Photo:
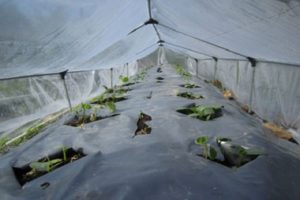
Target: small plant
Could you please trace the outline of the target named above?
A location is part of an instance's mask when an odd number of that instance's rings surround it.
[[[48,156],[46,156],[36,161],[31,162],[27,164],[22,167],[13,167],[13,170],[19,183],[22,185],[48,173],[49,173],[58,168],[64,165],[75,161],[85,156],[82,149],[81,148],[76,151],[71,148],[61,147],[63,148],[56,153],[52,155]]]
[[[119,78],[120,81],[124,84],[129,82],[129,78],[126,76],[124,76],[120,75]]]
[[[53,159],[51,160],[50,160],[42,162],[43,161],[38,162],[38,161],[30,163],[29,165],[32,170],[32,171],[28,172],[30,173],[39,172],[48,172],[48,173],[52,171],[52,170],[63,162],[63,159]]]
[[[136,74],[134,78],[133,79],[134,82],[138,82],[140,79],[142,82],[142,79],[143,81],[146,75],[146,70],[144,70],[140,73]]]
[[[188,89],[199,88],[199,86],[193,83],[185,83],[185,84],[181,86]]]
[[[186,71],[182,65],[176,65],[175,68],[176,72],[182,76],[184,80],[188,81],[190,79],[191,75],[190,73]]]
[[[92,108],[90,104],[82,103],[81,102],[79,109],[75,111],[76,113],[76,115],[81,123],[81,124],[85,123],[85,122],[88,117],[86,114],[86,111]]]
[[[218,143],[218,144],[221,150],[228,165],[233,166],[239,167],[254,159],[258,156],[264,154],[263,150],[255,148],[248,148],[237,144],[233,144],[229,141],[222,141]]]
[[[66,147],[62,147],[63,159],[64,162],[68,161],[67,160],[67,153],[68,149]]]
[[[186,98],[191,99],[198,99],[205,98],[201,95],[197,95],[190,92],[184,92],[180,93],[177,93],[177,96]]]
[[[176,110],[179,112],[187,115],[191,117],[199,119],[205,121],[211,120],[218,117],[222,115],[222,110],[223,106],[217,105],[198,105],[192,104],[188,106],[185,108]]]
[[[110,95],[108,95],[105,93],[103,93],[103,94],[94,98],[90,100],[91,103],[95,103],[99,105],[104,108],[106,107],[110,112],[115,112],[116,110],[116,106],[115,102],[125,100],[126,98],[122,96],[118,96],[114,94]]]
[[[203,154],[204,158],[214,161],[215,160],[217,156],[217,152],[214,148],[209,145],[211,144],[208,144],[208,136],[200,136],[202,137],[199,137],[195,140],[195,144],[200,145],[203,147]]]
[[[9,141],[8,137],[4,136],[5,137],[1,137],[0,140],[0,153],[4,153],[8,151],[8,146],[7,148],[6,142]]]
[[[39,133],[40,133],[42,129],[44,129],[46,125],[45,123],[41,123],[29,128],[25,131],[25,134],[20,137],[19,137],[11,142],[10,143],[11,146],[17,146],[22,143],[28,140],[29,140],[35,136]]]
[[[105,93],[114,93],[114,88],[108,88],[107,86],[103,85],[103,86],[105,90],[104,94]]]
[[[229,167],[239,167],[253,160],[259,156],[264,154],[264,151],[260,149],[256,148],[250,148],[246,147],[236,144],[232,144],[230,138],[218,137],[216,139],[217,147],[219,147],[220,151],[223,156],[223,160],[218,159],[217,156],[218,155],[216,149],[213,148],[208,142],[209,139],[208,136],[200,136],[202,137],[198,137],[195,141],[195,144],[199,145],[203,147],[202,155],[201,153],[200,155],[207,159],[211,160]]]
[[[111,112],[115,112],[116,110],[116,103],[115,105],[114,101],[108,101],[110,102],[106,102],[105,105],[109,110]]]
[[[205,120],[205,121],[210,120],[216,117],[217,115],[216,113],[220,111],[221,111],[222,106],[205,106],[199,105],[201,106],[196,106],[190,109],[193,113],[188,116],[193,117],[194,117],[198,119]]]

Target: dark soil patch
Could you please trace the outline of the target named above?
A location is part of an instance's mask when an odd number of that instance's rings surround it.
[[[156,80],[160,80],[160,81],[165,79],[161,77],[157,77]]]
[[[223,106],[205,106],[199,105],[199,106],[193,103],[194,104],[191,104],[179,109],[177,109],[177,112],[184,114],[197,119],[204,121],[212,120],[214,119],[222,116],[222,110]],[[198,107],[202,106],[201,107],[201,108]]]
[[[128,82],[130,83],[122,84],[121,87],[125,87],[130,86],[136,84],[136,82]]]
[[[148,96],[146,96],[147,99],[151,99],[152,97],[152,91],[150,91]]]
[[[89,102],[92,104],[101,104],[101,105],[106,103],[109,102],[114,102],[114,103],[127,100],[128,98],[124,96],[119,97],[115,97],[111,96],[112,97],[107,97],[102,100],[97,100]]]
[[[205,98],[201,95],[198,95],[193,93],[187,92],[181,92],[183,93],[178,93],[177,96],[185,98],[194,100],[195,99],[200,99]]]
[[[121,114],[112,114],[114,115],[102,116],[95,116],[97,117],[93,120],[91,120],[91,116],[87,116],[81,117],[76,116],[64,124],[65,125],[76,127],[78,127],[82,125],[82,124],[86,124],[97,121],[102,120],[108,118],[114,117],[119,115]]]
[[[31,181],[37,178],[53,171],[69,163],[74,162],[85,156],[82,149],[77,150],[77,151],[71,148],[67,148],[69,149],[64,150],[65,154],[65,158],[64,159],[64,154],[62,150],[52,155],[44,157],[35,162],[33,162],[29,163],[24,166],[19,168],[15,167],[12,167],[13,170],[16,177],[16,178],[22,187],[25,183],[26,183]],[[54,161],[55,160],[59,160],[61,161],[57,163],[47,170],[41,169],[37,169],[40,167],[33,167],[35,163],[35,165],[46,165],[44,164],[50,161]],[[45,189],[51,184],[48,182],[46,182],[41,184],[41,188]]]
[[[259,155],[254,155],[250,157],[249,156],[249,160],[241,162],[242,163],[236,164],[232,163],[227,160],[227,159],[221,160],[219,159],[211,160],[209,161],[215,162],[217,163],[225,166],[231,168],[235,167],[238,168],[256,159]],[[197,156],[201,157],[205,159],[206,159],[204,155],[200,154],[197,154]]]
[[[144,113],[140,113],[139,120],[138,118],[137,124],[137,128],[135,132],[134,137],[137,135],[143,135],[150,134],[152,130],[152,128],[144,122],[149,121],[153,120],[151,116]]]
[[[189,89],[198,88],[200,88],[200,86],[193,84],[188,83],[186,84],[182,84],[178,86]]]
[[[105,93],[106,92],[107,93],[111,93],[109,94],[114,93],[128,93],[126,92],[133,90],[130,88],[117,88],[113,89],[110,88],[106,89]]]
[[[159,73],[163,72],[162,71],[162,70],[159,66],[157,69],[158,74]]]

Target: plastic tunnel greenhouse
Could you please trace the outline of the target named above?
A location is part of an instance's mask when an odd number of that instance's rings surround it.
[[[300,198],[300,0],[47,0],[0,0],[0,200],[45,199],[72,199],[180,200],[243,199],[296,200]]]

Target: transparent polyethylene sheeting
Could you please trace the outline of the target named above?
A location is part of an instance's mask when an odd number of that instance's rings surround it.
[[[255,74],[253,88],[253,96],[251,106],[254,111],[260,116],[265,119],[273,121],[287,127],[299,129],[300,127],[300,92],[299,88],[300,82],[300,78],[299,67],[289,65],[285,65],[259,62],[255,68]],[[216,74],[216,79],[220,80],[225,87],[233,91],[239,101],[245,104],[250,104],[250,95],[253,70],[250,63],[245,61],[238,61],[218,60]],[[199,76],[209,80],[214,79],[215,61],[213,60],[209,60],[201,61],[200,59],[198,67]],[[194,63],[192,58],[187,61],[187,67],[191,72],[195,74],[196,68],[195,61]]]
[[[63,108],[67,108],[68,106],[63,82],[59,75],[52,75],[50,76],[44,76],[0,81],[0,135],[6,134],[18,127],[32,120],[38,119],[47,115],[55,112]],[[66,83],[71,102],[73,106],[81,102],[85,101],[89,98],[98,95],[104,91],[103,85],[110,87],[111,85],[111,73],[110,69],[103,69],[103,70],[83,72],[66,73]],[[156,58],[157,52],[154,52],[152,57],[147,58],[134,62],[128,64],[121,67],[113,69],[113,85],[120,84],[119,79],[119,75],[127,76],[127,68],[128,70],[128,75],[131,76],[144,69],[152,65],[156,64],[157,56]]]
[[[74,1],[67,0],[61,1],[57,1],[47,0],[43,1],[35,0],[13,1],[0,0],[0,72],[0,78],[13,77],[24,75],[40,74],[54,72],[58,72],[68,69],[72,71],[115,67],[128,62],[132,62],[136,59],[141,58],[155,50],[155,48],[144,50],[151,45],[155,44],[157,40],[155,33],[152,27],[146,27],[128,35],[129,32],[147,20],[148,16],[147,5],[147,1],[140,1],[132,0],[120,2],[116,0],[108,1],[101,1],[91,0],[82,2],[78,0]]]
[[[223,0],[211,0],[207,1],[191,0],[187,2],[183,0],[153,0],[151,5],[154,18],[158,20],[160,24],[165,25],[179,31],[207,41],[245,55],[263,60],[268,60],[300,64],[300,36],[300,0],[245,0],[241,1]],[[201,43],[167,29],[159,28],[166,40],[178,40],[178,43],[188,47],[196,48],[201,51],[205,51],[217,57],[224,58],[231,56],[225,54],[219,49],[205,45],[201,47]]]

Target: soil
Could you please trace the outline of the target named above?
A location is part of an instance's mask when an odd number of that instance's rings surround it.
[[[137,124],[137,128],[135,132],[134,136],[139,135],[143,135],[150,134],[152,130],[152,128],[144,122],[149,121],[153,120],[151,116],[144,113],[140,113],[139,120],[138,118]]]
[[[129,82],[131,83],[122,84],[121,87],[125,87],[130,86],[136,84],[135,82]]]
[[[200,88],[200,86],[193,84],[180,84],[182,85],[178,85],[181,87],[190,89],[199,88]]]
[[[239,165],[234,165],[226,160],[227,159],[221,160],[217,159],[213,160],[208,159],[209,160],[213,162],[215,162],[219,164],[223,165],[230,168],[235,168],[233,167],[237,168],[241,167],[246,164],[254,160],[259,156],[257,155],[253,156],[255,155],[253,155],[250,161],[247,162],[243,162]],[[201,157],[205,159],[206,159],[204,156],[205,155],[199,154],[196,155],[200,157]]]
[[[195,99],[201,99],[204,97],[200,95],[194,95],[196,94],[185,92],[181,92],[183,93],[178,93],[177,96],[185,98],[194,100]]]

